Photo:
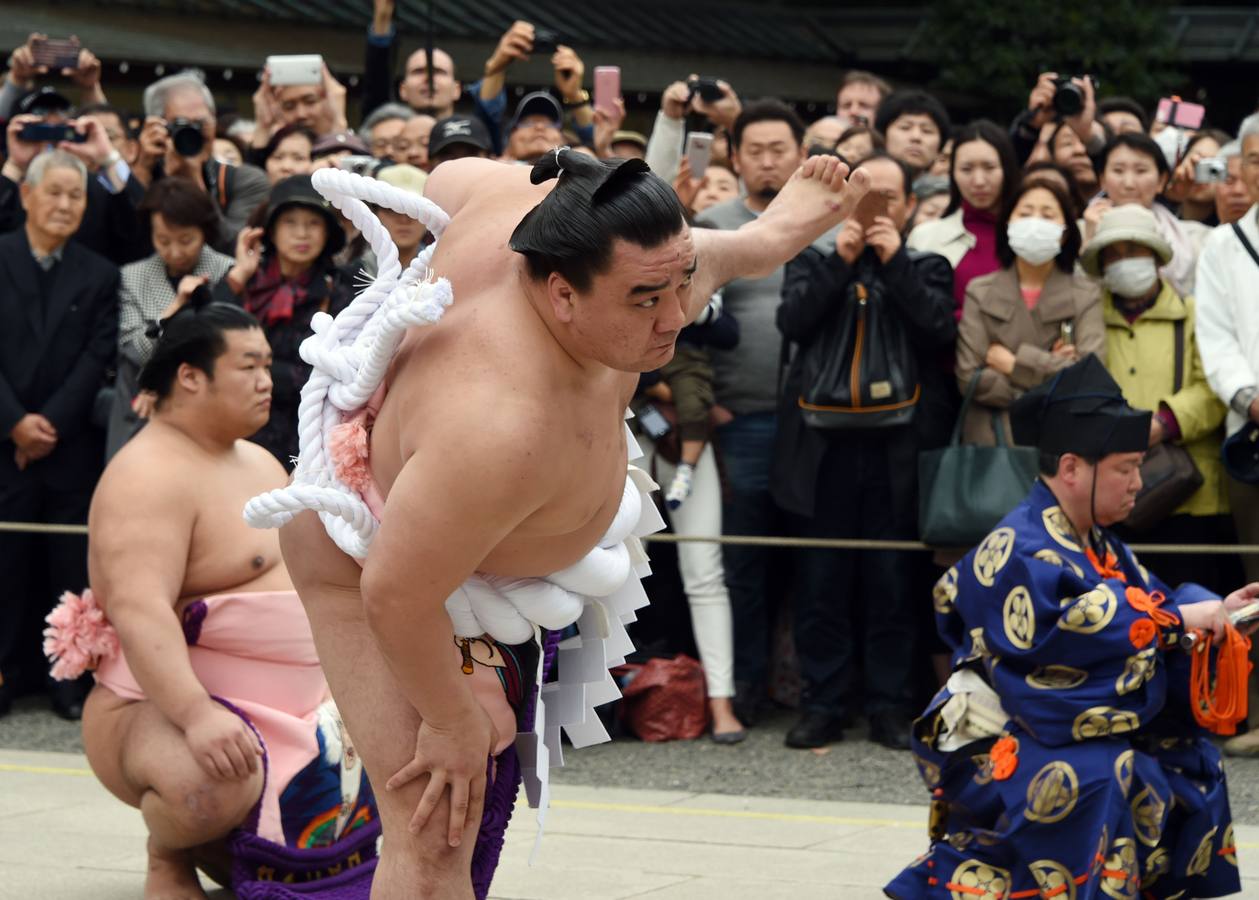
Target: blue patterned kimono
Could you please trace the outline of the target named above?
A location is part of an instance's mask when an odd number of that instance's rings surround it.
[[[1189,702],[1190,655],[1174,646],[1179,626],[1170,626],[1160,640],[1138,649],[1130,638],[1130,625],[1147,614],[1131,606],[1124,592],[1131,586],[1167,595],[1164,610],[1214,596],[1192,583],[1173,591],[1145,570],[1122,541],[1099,531],[1124,578],[1103,578],[1089,561],[1050,490],[1039,481],[1026,499],[936,585],[937,627],[953,651],[954,672],[970,667],[994,689],[1007,716],[1004,729],[1017,743],[1017,767],[1008,778],[995,779],[989,751],[999,736],[981,737],[947,753],[938,746],[948,730],[940,710],[954,695],[946,686],[914,725],[913,752],[922,777],[935,796],[932,848],[884,888],[895,900],[1028,900],[1032,898],[1144,900],[1224,896],[1241,890],[1225,779],[1219,752],[1193,718]]]

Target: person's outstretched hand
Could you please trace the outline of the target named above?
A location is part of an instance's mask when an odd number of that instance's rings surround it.
[[[418,834],[439,804],[448,787],[451,799],[447,841],[452,848],[460,845],[467,820],[480,817],[486,789],[487,762],[498,740],[497,732],[490,718],[478,704],[473,704],[468,714],[449,726],[439,726],[423,720],[418,732],[415,757],[387,781],[385,790],[395,790],[427,773],[430,777],[410,824],[411,833]]]

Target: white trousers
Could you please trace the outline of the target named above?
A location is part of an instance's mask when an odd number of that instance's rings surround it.
[[[714,543],[686,542],[677,545],[679,571],[690,609],[694,637],[706,678],[708,695],[712,698],[728,698],[734,695],[733,664],[733,629],[729,595],[725,584],[721,545]],[[678,509],[669,512],[674,532],[679,535],[722,535],[722,507],[721,488],[713,449],[710,443],[704,449],[693,474],[691,494]],[[664,492],[675,475],[675,467],[656,454],[654,445],[646,435],[638,435],[637,439],[644,452],[644,460],[639,464],[653,474]]]

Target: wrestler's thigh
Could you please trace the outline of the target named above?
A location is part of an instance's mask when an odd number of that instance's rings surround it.
[[[188,747],[183,734],[151,701],[122,701],[105,688],[97,686],[89,697],[84,714],[84,741],[90,764],[106,788],[131,806],[139,807],[145,794],[151,791],[180,809],[185,799],[196,796],[203,812],[225,821],[240,821],[257,801],[262,792],[263,766],[247,779],[220,779],[210,775],[198,764]]]
[[[384,831],[393,839],[390,845],[412,857],[465,868],[470,862],[472,840],[465,840],[460,850],[452,854],[444,839],[450,801],[445,797],[431,819],[440,826],[440,833],[427,828],[418,836],[411,836],[408,827],[428,779],[424,777],[393,791],[385,791],[382,785],[413,758],[420,717],[400,689],[379,648],[367,622],[359,589],[361,568],[331,541],[315,513],[304,513],[295,517],[280,533],[282,553],[310,622],[319,659],[341,716],[372,783]],[[473,816],[472,835],[481,812],[478,808]]]

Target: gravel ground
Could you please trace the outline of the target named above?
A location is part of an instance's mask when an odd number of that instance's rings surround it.
[[[717,746],[708,739],[651,744],[625,738],[577,752],[566,747],[565,767],[553,771],[553,779],[560,783],[839,801],[925,804],[928,796],[907,753],[891,751],[866,740],[864,724],[847,731],[846,739],[822,751],[800,751],[784,748],[782,738],[794,720],[794,714],[782,709],[770,715],[740,746]],[[78,726],[55,717],[37,698],[24,698],[0,724],[0,749],[83,752]],[[1238,822],[1259,825],[1259,760],[1227,760],[1233,814]]]

